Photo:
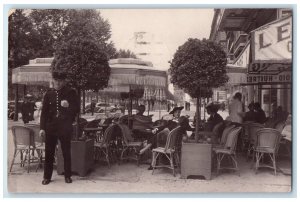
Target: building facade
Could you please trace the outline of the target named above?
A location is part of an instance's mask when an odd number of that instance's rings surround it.
[[[223,46],[224,50],[227,54],[228,60],[227,70],[230,80],[225,90],[232,96],[237,91],[241,92],[246,106],[251,102],[260,102],[267,115],[270,116],[274,106],[282,106],[285,111],[291,112],[292,108],[291,106],[292,100],[291,92],[292,84],[292,16],[293,10],[288,8],[274,8],[270,9],[215,9],[210,36],[210,40],[218,42]]]

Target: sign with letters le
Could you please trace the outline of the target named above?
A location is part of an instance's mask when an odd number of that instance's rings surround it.
[[[291,62],[292,56],[292,17],[290,17],[281,19],[268,24],[264,26],[253,31],[251,36],[252,44],[252,53],[253,55],[252,62],[267,62],[272,63]]]
[[[292,55],[292,16],[280,19],[263,26],[251,32],[251,43],[252,61],[248,68],[248,73],[253,74],[279,74],[284,72],[291,71]]]

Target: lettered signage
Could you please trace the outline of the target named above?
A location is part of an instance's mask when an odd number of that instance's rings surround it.
[[[273,63],[280,62],[291,62],[292,54],[292,17],[288,17],[274,22],[266,25],[260,28],[253,31],[252,34],[252,44],[253,62],[275,62]]]
[[[289,83],[292,81],[292,77],[291,72],[285,72],[277,75],[259,74],[248,74],[247,77],[247,83],[250,84],[254,84],[265,83],[263,84],[272,83]]]

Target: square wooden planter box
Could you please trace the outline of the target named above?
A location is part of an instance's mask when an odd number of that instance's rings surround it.
[[[205,177],[206,181],[211,179],[211,163],[212,159],[211,155],[212,151],[212,146],[211,144],[203,143],[184,143],[183,141],[182,145],[181,158],[181,178],[185,179],[189,176],[201,176]]]
[[[91,139],[89,139],[85,141],[72,141],[71,144],[71,162],[72,172],[74,172],[78,174],[78,175],[82,177],[86,175],[88,171],[92,169],[93,168],[94,160],[94,141]],[[57,173],[59,174],[63,174],[64,172],[64,162],[61,148],[59,143],[57,157]]]

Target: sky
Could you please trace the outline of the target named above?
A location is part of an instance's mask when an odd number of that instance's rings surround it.
[[[168,63],[172,58],[178,47],[183,44],[189,38],[209,38],[214,11],[213,9],[204,9],[198,8],[200,9],[103,9],[99,10],[103,18],[108,20],[111,24],[112,40],[114,42],[117,49],[129,49],[134,52],[141,49],[140,47],[134,45],[134,32],[147,32],[147,38],[152,41],[151,45],[143,46],[152,55],[145,59],[153,61],[151,61],[156,69],[167,70],[169,67]]]

